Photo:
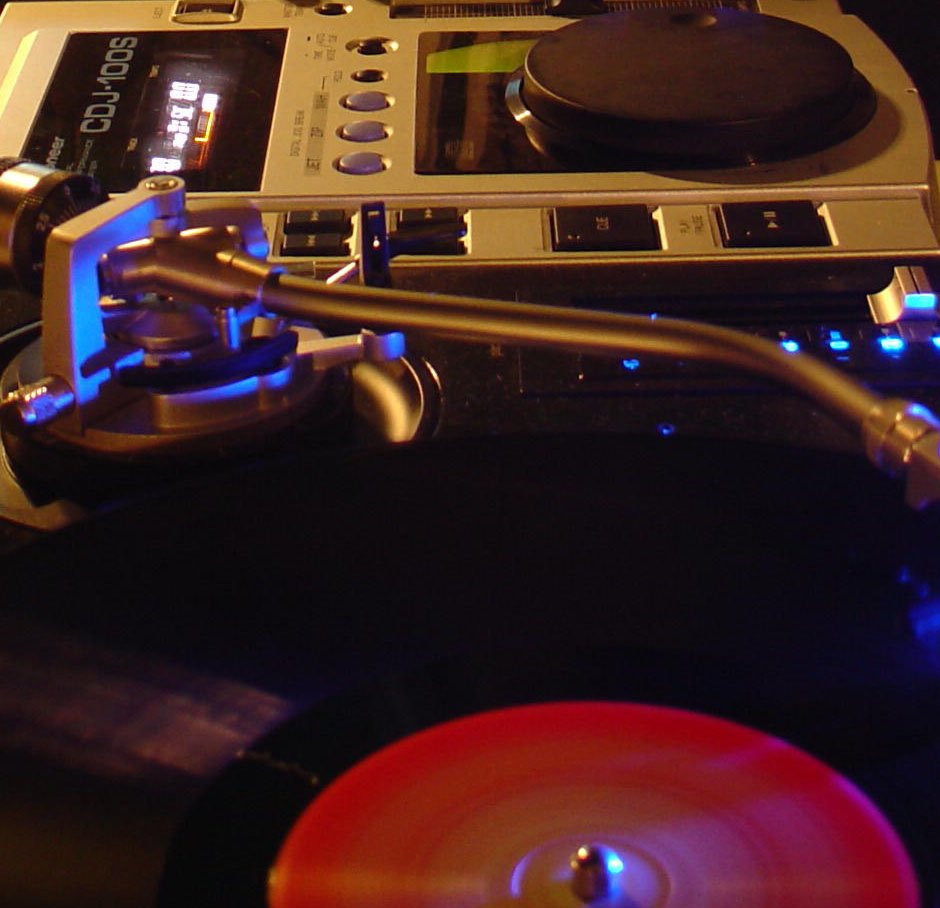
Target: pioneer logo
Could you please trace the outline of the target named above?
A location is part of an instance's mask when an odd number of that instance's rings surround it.
[[[53,168],[58,167],[58,161],[65,146],[65,139],[57,135],[54,139],[50,150],[45,161],[46,166]]]

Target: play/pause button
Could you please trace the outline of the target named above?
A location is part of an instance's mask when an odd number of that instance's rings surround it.
[[[771,201],[752,203],[732,203],[722,205],[719,210],[719,218],[724,246],[733,248],[792,247],[808,247],[831,246],[831,241],[824,221],[820,216],[814,203],[810,201]]]

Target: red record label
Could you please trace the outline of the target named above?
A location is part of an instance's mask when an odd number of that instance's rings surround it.
[[[470,908],[525,906],[573,908],[586,902],[573,885],[572,856],[582,845],[598,846],[604,857],[605,890],[596,905],[638,908],[685,906],[736,908],[916,908],[920,897],[913,867],[895,831],[869,800],[851,782],[815,758],[778,739],[731,722],[669,708],[611,703],[565,703],[505,709],[455,720],[400,740],[352,767],[313,800],[289,834],[270,874],[270,908],[369,908]]]

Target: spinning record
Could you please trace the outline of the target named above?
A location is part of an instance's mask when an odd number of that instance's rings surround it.
[[[344,773],[312,801],[287,838],[270,875],[270,908],[369,908],[480,908],[512,905],[569,908],[585,903],[636,908],[679,906],[878,908],[915,908],[920,899],[912,865],[892,828],[862,793],[834,770],[781,740],[731,722],[673,708],[600,702],[573,702],[502,709],[444,723],[391,744]]]

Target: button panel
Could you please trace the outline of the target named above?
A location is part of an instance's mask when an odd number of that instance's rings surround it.
[[[774,340],[788,353],[809,353],[841,369],[857,374],[874,387],[895,388],[900,383],[913,383],[920,387],[940,388],[940,333],[918,340],[907,339],[895,329],[856,323],[837,323],[832,325],[803,323],[779,329],[764,327],[740,327],[743,331]],[[732,374],[730,370],[717,365],[640,355],[630,355],[620,359],[586,356],[581,358],[578,378],[585,391],[631,387],[647,380],[665,389],[677,382],[696,382],[700,387],[753,385],[754,381],[746,376]]]

